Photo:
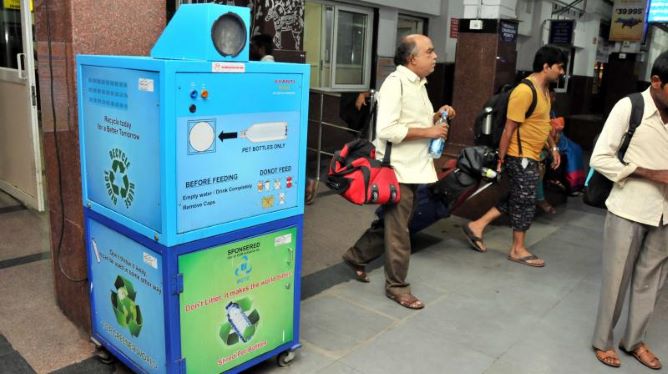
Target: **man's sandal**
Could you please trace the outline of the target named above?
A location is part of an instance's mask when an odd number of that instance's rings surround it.
[[[467,239],[468,243],[470,244],[471,248],[478,252],[486,252],[482,238],[476,236],[470,228],[468,222],[462,226],[462,230]]]
[[[365,270],[365,266],[363,265],[358,265],[351,262],[344,257],[342,259],[344,263],[345,264],[352,269],[354,273],[354,277],[357,281],[365,283],[369,283],[370,279],[367,274]]]
[[[608,366],[612,367],[617,368],[621,366],[621,362],[616,352],[612,349],[604,351],[594,348],[596,358],[602,363]]]
[[[532,254],[530,254],[530,255],[518,258],[513,257],[510,255],[506,256],[508,260],[514,262],[533,267],[538,267],[538,268],[546,266],[544,261],[540,262],[531,262],[537,260],[543,260],[538,257]]]
[[[649,349],[643,342],[637,348],[632,351],[626,351],[623,347],[619,347],[622,351],[633,356],[635,358],[641,363],[651,369],[658,370],[662,368],[662,365],[660,361]]]
[[[424,304],[417,298],[413,295],[409,293],[396,295],[386,291],[386,296],[390,299],[396,302],[402,306],[411,309],[416,310],[424,308]]]

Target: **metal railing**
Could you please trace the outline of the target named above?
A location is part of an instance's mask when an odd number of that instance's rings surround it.
[[[323,128],[324,126],[353,133],[359,136],[362,132],[362,130],[356,130],[323,120],[325,96],[340,97],[340,93],[321,90],[321,89],[312,88],[310,91],[320,95],[318,118],[314,119],[309,118],[308,123],[316,123],[317,127],[317,144],[316,148],[311,147],[307,147],[307,150],[316,152],[316,193],[319,185],[322,163],[322,159],[323,155],[330,156],[334,156],[334,153],[328,152],[322,149],[322,144]],[[374,113],[376,90],[370,90],[369,101],[370,108],[369,106],[370,113],[368,137],[370,142],[373,140],[375,127],[374,125],[375,117]]]

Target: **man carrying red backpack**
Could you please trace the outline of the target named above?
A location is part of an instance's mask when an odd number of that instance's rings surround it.
[[[389,141],[392,147],[390,163],[394,169],[400,188],[400,200],[398,204],[386,206],[384,224],[384,234],[380,235],[371,229],[367,230],[343,256],[344,262],[353,268],[357,281],[369,282],[364,266],[382,254],[386,254],[385,269],[386,280],[385,285],[387,297],[410,309],[421,309],[425,305],[411,293],[410,286],[406,281],[411,249],[408,225],[416,204],[415,199],[417,186],[421,184],[434,183],[437,179],[433,161],[428,151],[430,139],[446,138],[448,130],[446,126],[433,126],[441,113],[447,110],[449,117],[454,117],[455,111],[450,107],[443,105],[436,114],[425,90],[426,77],[434,71],[437,57],[431,40],[423,35],[410,35],[403,38],[397,49],[394,60],[398,68],[386,78],[379,92],[376,130],[377,138],[375,142],[377,159],[382,160]]]

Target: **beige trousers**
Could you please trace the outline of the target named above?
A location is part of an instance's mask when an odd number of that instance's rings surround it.
[[[625,350],[633,350],[644,341],[648,323],[654,310],[658,295],[665,281],[668,270],[667,262],[668,256],[668,228],[664,226],[654,227],[627,220],[608,212],[605,223],[602,259],[602,283],[597,318],[592,343],[593,347],[602,350],[614,349],[613,331],[622,310],[627,289],[631,284],[629,306],[629,314],[625,332],[620,344]]]

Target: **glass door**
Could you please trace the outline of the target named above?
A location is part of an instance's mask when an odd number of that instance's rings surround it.
[[[45,206],[40,136],[38,123],[33,30],[32,0],[3,0],[0,6],[0,30],[3,36],[0,40],[0,99],[0,188],[22,202],[27,206],[43,212]]]

